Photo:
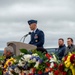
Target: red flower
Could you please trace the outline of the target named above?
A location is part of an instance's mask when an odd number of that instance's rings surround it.
[[[59,70],[62,71],[64,70],[64,65],[61,63],[58,67]]]
[[[64,59],[64,61],[66,61],[68,56],[65,56]]]
[[[55,62],[54,64],[54,68],[57,68],[58,66]]]
[[[39,72],[38,70],[38,74],[42,74],[42,73],[41,69]]]
[[[70,58],[71,63],[75,63],[75,54],[72,54],[72,56]]]
[[[6,70],[7,69],[3,68],[3,71],[6,72]]]
[[[62,75],[66,75],[68,73],[66,72],[62,72]]]
[[[32,73],[35,73],[36,69],[37,68],[32,68]]]
[[[46,62],[46,64],[49,68],[50,67],[50,63],[48,62]]]
[[[47,53],[46,56],[49,60],[53,57],[51,55]]]
[[[54,71],[53,70],[53,68],[50,68],[50,72]]]
[[[35,75],[31,73],[30,73],[27,75]]]
[[[10,62],[8,62],[8,64],[10,67],[12,63]]]
[[[57,69],[54,73],[54,75],[59,75],[59,71]]]

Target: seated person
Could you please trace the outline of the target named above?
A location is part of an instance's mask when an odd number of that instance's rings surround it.
[[[60,61],[63,57],[66,49],[66,47],[64,43],[64,39],[63,38],[59,38],[58,40],[58,44],[59,46],[57,55],[59,58]]]
[[[68,55],[69,52],[72,52],[70,53],[75,52],[75,45],[73,44],[74,42],[72,38],[67,38],[67,46],[64,56]]]
[[[2,65],[3,65],[3,69],[6,69],[7,69],[6,65],[7,61],[12,58],[12,59],[15,59],[11,57],[15,56],[14,55],[14,51],[12,47],[10,46],[8,46],[4,48],[4,51],[3,56],[5,56],[5,59]],[[4,71],[5,70],[3,70],[3,74],[1,75],[6,75]]]
[[[12,47],[10,46],[7,47],[6,48],[5,46],[3,55],[7,58],[9,58],[13,56],[14,55],[14,51]]]

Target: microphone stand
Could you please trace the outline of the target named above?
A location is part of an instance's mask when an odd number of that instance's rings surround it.
[[[26,36],[22,36],[24,37],[23,42],[24,44],[25,39],[29,34],[24,35]]]
[[[25,35],[21,38],[20,42],[23,39],[23,43],[24,43],[26,37],[32,33],[30,32],[29,33]],[[24,38],[24,39],[23,38]]]

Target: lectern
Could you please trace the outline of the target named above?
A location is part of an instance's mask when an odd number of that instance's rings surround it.
[[[24,43],[22,42],[10,41],[11,42],[7,42],[7,46],[9,46],[13,47],[14,51],[14,53],[17,57],[20,53],[20,49],[24,49],[31,50],[38,48],[37,47],[33,45]]]

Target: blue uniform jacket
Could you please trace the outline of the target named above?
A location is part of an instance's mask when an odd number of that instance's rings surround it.
[[[32,32],[31,37],[31,41],[28,43],[34,45],[38,47],[43,47],[44,41],[44,35],[43,31],[42,31],[38,29],[34,32],[36,33]]]

